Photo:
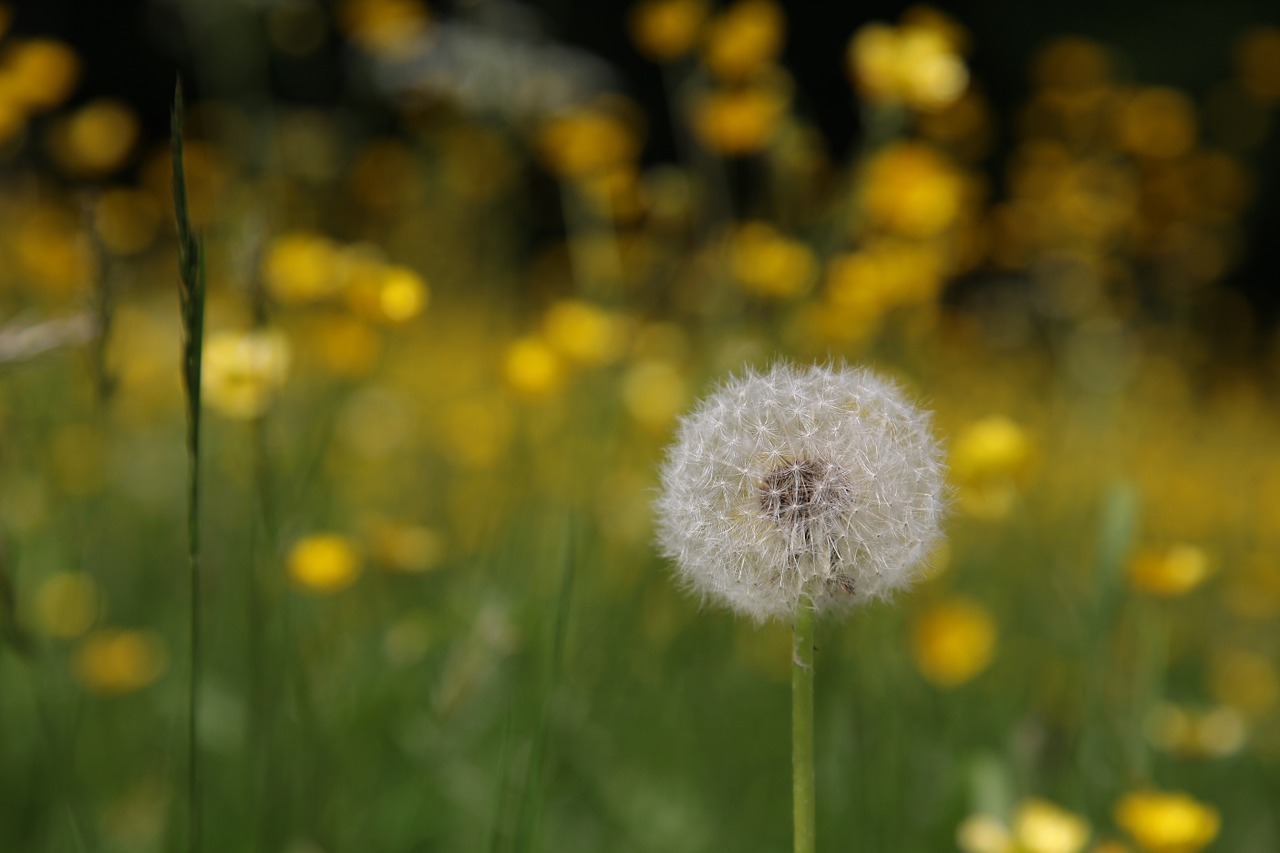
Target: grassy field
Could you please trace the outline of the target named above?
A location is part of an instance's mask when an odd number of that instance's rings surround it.
[[[933,411],[950,470],[948,533],[913,592],[818,625],[816,706],[818,850],[990,853],[1266,853],[1280,849],[1280,347],[1262,335],[1230,278],[1247,235],[1258,148],[1280,97],[1279,30],[1243,32],[1225,102],[1140,81],[1111,47],[1064,36],[1037,54],[1024,107],[999,115],[965,71],[965,46],[983,37],[927,9],[850,34],[850,102],[865,130],[847,162],[835,161],[778,58],[786,16],[768,0],[741,0],[712,14],[691,0],[648,0],[631,18],[636,48],[664,68],[680,163],[650,162],[645,130],[666,120],[582,78],[575,54],[508,47],[504,77],[485,64],[509,37],[429,16],[412,0],[352,0],[328,17],[305,3],[258,21],[272,55],[304,54],[315,26],[344,42],[369,87],[329,110],[195,98],[186,106],[185,175],[208,288],[203,337],[198,660],[193,670],[182,320],[169,143],[150,145],[127,103],[76,97],[81,61],[63,43],[9,34],[0,45],[0,473],[0,851],[186,850],[193,813],[205,851],[781,851],[791,843],[790,624],[755,624],[684,594],[653,546],[657,470],[679,417],[732,372],[782,359],[874,365]],[[467,45],[447,63],[419,61]]]

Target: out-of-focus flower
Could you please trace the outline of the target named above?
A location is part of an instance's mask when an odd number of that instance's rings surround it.
[[[546,341],[556,352],[571,361],[588,366],[599,366],[613,362],[621,355],[627,342],[627,324],[621,316],[582,300],[562,300],[549,308],[543,319],[543,334]]]
[[[372,560],[392,570],[407,573],[423,573],[432,571],[439,567],[444,554],[444,539],[438,531],[424,526],[399,522],[390,519],[378,518],[370,521],[366,535],[369,555]]]
[[[758,620],[791,617],[802,598],[812,600],[819,610],[838,610],[888,595],[909,585],[917,577],[918,565],[941,537],[943,459],[931,431],[929,414],[910,403],[896,386],[866,369],[812,367],[800,370],[782,362],[763,375],[751,372],[730,381],[683,420],[662,469],[663,490],[656,504],[662,548],[689,587]]]
[[[1120,141],[1124,148],[1141,156],[1165,160],[1175,159],[1188,153],[1196,144],[1196,119],[1194,106],[1185,94],[1170,88],[1153,87],[1139,90],[1130,96],[1123,105],[1118,126]]]
[[[350,252],[343,252],[343,290],[347,302],[358,314],[376,322],[388,324],[403,324],[415,318],[425,309],[429,299],[429,288],[421,276],[414,270],[405,266],[385,263],[379,256],[353,260]]]
[[[273,298],[284,304],[293,304],[317,301],[330,297],[340,290],[342,280],[336,274],[339,258],[337,248],[330,240],[314,234],[298,232],[283,235],[272,241],[263,258],[262,271],[267,291]]]
[[[417,0],[345,0],[339,10],[339,22],[346,35],[367,51],[392,57],[407,57],[417,50],[420,40],[428,34],[430,22],[426,8]]]
[[[1160,703],[1147,717],[1145,728],[1148,740],[1158,748],[1176,755],[1195,758],[1218,757],[1234,754],[1244,745],[1247,731],[1243,717],[1234,709],[1226,706],[1203,710],[1191,709],[1172,703]]]
[[[279,330],[260,329],[244,332],[223,331],[210,334],[205,340],[203,357],[202,394],[204,401],[217,412],[232,419],[254,419],[265,413],[287,377],[291,354],[289,342]]]
[[[1163,549],[1146,548],[1133,555],[1128,565],[1128,577],[1130,585],[1137,591],[1160,597],[1176,597],[1188,593],[1206,580],[1211,571],[1208,556],[1202,548],[1189,544],[1179,544]]]
[[[639,362],[629,369],[623,381],[623,401],[629,414],[640,423],[654,429],[662,429],[671,425],[687,402],[687,387],[684,377],[676,365],[662,359],[652,359]]]
[[[4,100],[21,104],[23,109],[34,112],[48,110],[60,105],[72,92],[79,78],[80,63],[74,51],[67,45],[56,40],[37,38],[17,42],[9,45],[0,68],[0,89]]]
[[[382,340],[376,331],[366,322],[351,316],[329,315],[317,318],[303,326],[303,333],[297,344],[300,362],[306,356],[311,358],[323,369],[336,376],[353,379],[366,376],[375,368],[382,352]]]
[[[555,173],[565,178],[579,179],[603,170],[634,161],[640,148],[640,138],[634,109],[628,104],[615,99],[562,114],[547,122],[538,133],[538,150],[544,162]]]
[[[320,533],[306,536],[294,544],[287,557],[287,568],[290,578],[299,586],[316,593],[333,593],[348,588],[357,581],[362,569],[362,560],[354,544],[346,536],[330,533]]]
[[[37,624],[44,633],[62,639],[71,639],[81,636],[91,627],[98,616],[100,601],[97,585],[89,575],[77,572],[59,572],[42,583],[36,592],[35,609]]]
[[[705,0],[641,0],[632,7],[630,15],[630,30],[632,38],[640,52],[652,61],[662,63],[671,61],[687,54],[696,44],[707,15],[707,5]]]
[[[730,238],[728,250],[730,267],[735,278],[747,292],[764,297],[784,299],[801,296],[811,288],[817,272],[817,261],[808,246],[779,232],[771,225],[761,222],[750,222],[739,227]]]
[[[964,94],[969,82],[968,72],[960,53],[962,33],[956,25],[936,11],[930,10],[928,15],[913,21],[906,21],[898,28],[878,23],[868,24],[858,30],[850,40],[847,56],[849,72],[863,97],[872,102],[901,103],[918,110],[935,110],[952,104]]]
[[[1088,841],[1091,831],[1088,822],[1078,815],[1046,800],[1034,798],[1023,801],[1018,807],[1013,820],[1013,835],[1017,850],[1027,853],[1080,853]]]
[[[566,377],[562,357],[539,336],[525,336],[514,341],[507,347],[503,363],[503,375],[508,385],[519,395],[534,399],[543,398],[561,388]]]
[[[99,99],[85,105],[53,127],[49,139],[50,151],[59,166],[72,176],[82,178],[96,178],[108,175],[122,167],[134,149],[139,135],[138,120],[132,109],[125,103],[111,99]]]
[[[1146,853],[1197,853],[1211,843],[1218,834],[1221,820],[1216,808],[1196,800],[1185,793],[1151,791],[1133,791],[1122,798],[1115,807],[1114,816],[1116,823],[1125,830]]]
[[[1280,28],[1273,26],[1264,26],[1252,30],[1241,39],[1235,52],[1235,61],[1240,81],[1245,90],[1262,102],[1273,105],[1280,102]]]
[[[741,82],[756,76],[770,66],[782,47],[785,35],[785,17],[781,6],[773,0],[739,0],[714,16],[707,26],[703,48],[703,61],[713,76],[723,81]]]
[[[1032,442],[1024,428],[1008,418],[996,415],[987,417],[973,423],[960,432],[953,444],[950,460],[953,481],[960,489],[959,504],[966,512],[980,518],[997,519],[1006,516],[1011,509],[1029,472],[1032,459]]]
[[[904,142],[895,144],[878,153],[867,167],[865,194],[866,215],[872,225],[889,233],[917,239],[935,237],[953,226],[962,211],[964,196],[964,185],[955,169],[932,147],[918,142]]]
[[[78,645],[73,658],[73,671],[77,680],[89,692],[106,695],[119,695],[137,691],[155,682],[165,670],[168,660],[167,650],[162,638],[152,632],[132,630],[100,630],[89,635]]]
[[[735,88],[716,88],[697,97],[691,106],[691,126],[699,141],[709,149],[726,155],[739,156],[758,152],[766,148],[775,138],[780,124],[787,111],[790,98],[789,84],[767,79],[763,81]]]
[[[917,617],[912,624],[912,649],[917,667],[924,677],[939,688],[950,689],[967,682],[987,668],[994,655],[997,637],[996,624],[989,611],[978,602],[963,598],[955,598],[932,605]]]
[[[162,213],[161,204],[147,191],[123,187],[117,187],[104,191],[96,200],[93,210],[93,222],[95,231],[104,248],[113,255],[128,256],[143,252],[153,244],[159,231]]]
[[[997,818],[983,814],[975,814],[964,819],[956,829],[956,844],[963,853],[1013,853],[1013,841],[1007,826]]]
[[[856,251],[836,256],[829,265],[826,280],[826,297],[828,301],[846,312],[872,322],[896,307],[926,304],[934,300],[942,287],[945,273],[941,253],[934,247],[913,242],[890,239],[875,239]]]

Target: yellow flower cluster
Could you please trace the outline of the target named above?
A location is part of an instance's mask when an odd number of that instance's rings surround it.
[[[243,332],[221,331],[207,335],[204,345],[202,372],[202,396],[205,403],[220,414],[232,419],[249,420],[263,416],[286,381],[291,357],[291,350],[288,340],[281,331],[273,329],[257,329]]]
[[[963,95],[968,85],[969,77],[962,55],[966,37],[958,25],[936,10],[925,7],[916,7],[905,15],[898,27],[877,23],[869,24],[856,31],[849,44],[847,57],[849,72],[863,98],[872,103],[902,104],[913,109],[931,111],[951,105]]]

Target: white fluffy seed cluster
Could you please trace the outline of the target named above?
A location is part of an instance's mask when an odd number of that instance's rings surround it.
[[[683,420],[661,470],[662,492],[656,503],[660,548],[676,562],[681,579],[693,590],[760,621],[773,617],[791,619],[803,595],[812,598],[819,610],[838,610],[890,594],[914,581],[919,564],[941,538],[944,466],[941,450],[932,433],[930,414],[909,402],[897,386],[865,368],[821,367],[799,368],[781,362],[764,374],[752,372],[730,380]]]

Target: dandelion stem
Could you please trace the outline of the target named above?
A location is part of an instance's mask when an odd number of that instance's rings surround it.
[[[794,853],[812,853],[815,849],[815,784],[813,714],[814,702],[814,664],[815,604],[809,596],[802,596],[797,606],[794,627],[792,663],[792,700]]]

